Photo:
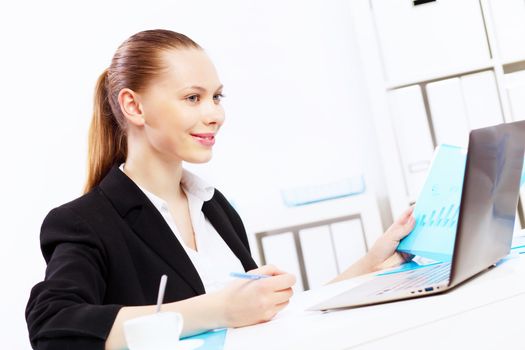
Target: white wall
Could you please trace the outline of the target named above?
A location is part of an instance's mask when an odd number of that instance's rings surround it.
[[[117,46],[130,35],[143,29],[166,28],[185,33],[201,44],[210,54],[225,85],[227,121],[218,139],[214,160],[209,164],[195,169],[229,196],[248,219],[247,226],[254,227],[272,221],[272,208],[283,209],[277,192],[281,188],[295,184],[324,182],[362,172],[362,142],[369,142],[368,108],[355,52],[348,2],[343,0],[303,1],[125,1],[34,1],[5,2],[0,13],[0,108],[1,112],[0,145],[1,159],[0,184],[3,249],[0,258],[2,312],[0,318],[2,349],[29,349],[24,310],[30,288],[42,278],[45,266],[39,250],[38,235],[41,222],[50,209],[80,195],[85,173],[86,137],[90,120],[92,92],[96,78],[108,64]]]

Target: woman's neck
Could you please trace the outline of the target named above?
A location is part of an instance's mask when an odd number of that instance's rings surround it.
[[[143,188],[168,202],[175,201],[184,195],[181,188],[182,166],[182,161],[168,161],[153,157],[134,153],[132,154],[128,153],[123,171],[136,183]]]

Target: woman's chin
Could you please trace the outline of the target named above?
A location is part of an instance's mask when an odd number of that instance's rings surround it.
[[[212,158],[212,154],[210,151],[208,154],[192,155],[191,157],[187,157],[184,161],[195,164],[200,164],[209,162]]]

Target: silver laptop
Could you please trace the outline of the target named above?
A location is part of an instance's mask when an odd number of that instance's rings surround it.
[[[311,310],[324,310],[362,306],[429,295],[446,291],[495,265],[497,261],[508,254],[511,246],[520,185],[520,178],[523,166],[525,142],[525,120],[474,130],[470,132],[459,215],[452,258],[450,262],[434,264],[408,271],[391,274],[383,274],[309,308]]]

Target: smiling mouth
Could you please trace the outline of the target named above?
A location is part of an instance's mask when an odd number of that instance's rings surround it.
[[[202,145],[206,147],[211,147],[214,145],[215,141],[215,135],[212,133],[208,133],[206,134],[191,134],[192,137],[198,142]]]
[[[194,137],[199,139],[208,140],[212,140],[216,137],[212,134],[190,134]]]

